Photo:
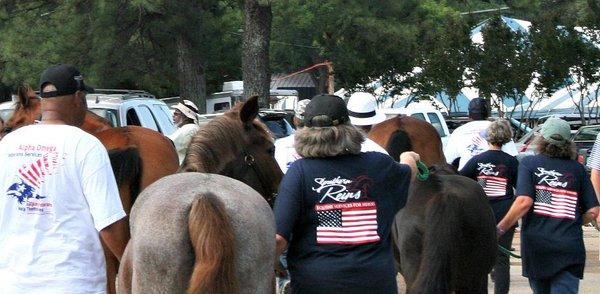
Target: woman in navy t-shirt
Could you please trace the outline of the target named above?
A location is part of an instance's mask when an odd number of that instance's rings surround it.
[[[570,142],[570,127],[563,119],[551,118],[546,121],[540,131],[541,137],[537,139],[538,155],[525,157],[520,163],[516,193],[518,196],[507,214],[497,227],[500,236],[523,216],[521,235],[521,252],[523,264],[523,275],[529,278],[530,285],[534,293],[577,293],[579,282],[583,277],[585,262],[585,250],[581,226],[595,218],[598,212],[598,202],[591,184],[583,166],[574,160],[575,154],[572,142]]]
[[[278,255],[289,245],[287,258],[293,293],[397,293],[396,271],[392,252],[390,230],[396,212],[405,205],[412,171],[416,171],[417,154],[413,152],[402,153],[400,160],[410,165],[397,164],[387,155],[375,152],[359,152],[364,138],[363,133],[350,124],[346,107],[342,99],[337,96],[324,95],[314,97],[306,108],[304,121],[305,127],[296,132],[295,147],[299,155],[303,157],[292,164],[282,181],[274,208],[277,231],[276,236]]]
[[[486,139],[489,146],[489,150],[475,156],[468,161],[460,172],[461,175],[474,179],[481,185],[489,200],[497,222],[505,216],[513,202],[514,198],[514,194],[513,190],[516,186],[517,178],[518,162],[515,157],[508,154],[502,151],[502,146],[512,139],[512,132],[506,120],[498,120],[491,123],[486,130],[482,137]],[[500,253],[492,272],[492,276],[494,283],[494,293],[501,294],[509,292],[510,278],[510,269],[509,258],[506,254]],[[505,248],[511,248],[515,227],[513,226],[502,236],[498,239],[499,244]]]

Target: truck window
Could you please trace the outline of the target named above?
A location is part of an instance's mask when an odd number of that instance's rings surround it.
[[[425,116],[421,113],[415,113],[410,116],[421,120],[422,120],[426,121]]]
[[[600,127],[587,127],[585,128],[581,128],[579,132],[576,135],[573,141],[595,141],[597,136],[600,131]]]
[[[135,107],[137,108],[135,109],[139,112],[140,118],[140,122],[143,122],[142,126],[145,127],[152,129],[156,131],[160,131],[157,125],[153,115],[149,108],[145,105],[139,105]]]
[[[175,130],[174,123],[173,125],[171,113],[168,107],[168,106],[160,104],[154,104],[153,106],[155,111],[153,113],[155,114],[155,118],[160,127],[162,133],[166,135],[172,134]]]
[[[230,103],[228,102],[221,102],[219,103],[215,103],[214,106],[214,110],[215,112],[229,110],[230,108]]]
[[[439,133],[440,137],[442,137],[446,136],[441,122],[437,114],[435,113],[427,113],[428,119],[429,117],[430,122],[434,127],[437,131]]]
[[[137,114],[133,108],[129,108],[131,109],[127,110],[126,117],[126,125],[130,125],[141,126],[141,124]]]

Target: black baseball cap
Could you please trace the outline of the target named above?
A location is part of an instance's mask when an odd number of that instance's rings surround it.
[[[345,103],[342,98],[334,95],[318,95],[313,97],[306,107],[304,114],[304,125],[310,127],[323,127],[334,126],[348,122],[349,118],[348,111]],[[325,120],[314,121],[314,117],[326,116]]]
[[[84,91],[89,93],[93,93],[93,88],[89,87],[84,84],[83,77],[78,69],[77,69],[71,65],[60,64],[47,68],[41,75],[39,84],[40,90],[40,96],[43,98],[50,98],[74,94],[77,91]],[[56,89],[56,91],[44,92],[41,90],[48,84],[52,84]]]
[[[470,101],[468,108],[469,114],[480,114],[486,116],[487,116],[489,112],[488,110],[488,106],[484,98],[475,98]]]

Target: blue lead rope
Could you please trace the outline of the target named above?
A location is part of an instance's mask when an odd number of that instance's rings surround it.
[[[420,160],[416,162],[416,164],[418,171],[416,176],[419,181],[424,181],[428,179],[430,172],[428,168],[423,161]]]

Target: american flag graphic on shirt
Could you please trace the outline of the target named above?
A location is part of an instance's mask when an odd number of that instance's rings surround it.
[[[378,242],[380,238],[377,232],[378,227],[377,222],[377,212],[376,203],[372,201],[366,201],[364,202],[321,204],[314,205],[318,217],[317,236],[317,244],[328,244],[357,245]]]
[[[577,192],[559,188],[554,188],[542,185],[537,185],[534,205],[534,213],[549,217],[561,219],[575,219],[577,206],[578,194]]]
[[[46,153],[39,159],[28,165],[25,165],[18,170],[19,176],[24,182],[28,184],[37,189],[41,188],[41,184],[44,180],[46,175],[49,175],[53,173],[58,163],[58,153]]]
[[[482,187],[488,197],[491,198],[502,197],[506,195],[507,179],[502,177],[492,176],[481,175],[477,177],[478,182]]]

